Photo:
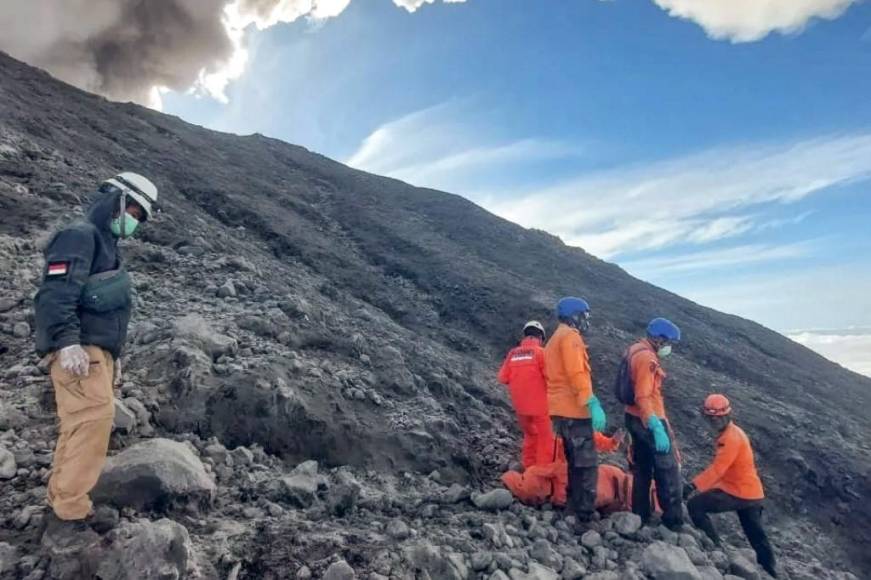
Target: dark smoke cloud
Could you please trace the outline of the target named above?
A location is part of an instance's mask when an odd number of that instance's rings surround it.
[[[341,13],[352,0],[0,0],[0,49],[24,61],[45,69],[64,81],[115,100],[136,102],[152,106],[160,105],[159,88],[181,91],[198,88],[220,98],[227,82],[242,73],[246,56],[243,44],[244,29],[252,23],[261,28],[303,17],[315,19],[331,18]],[[393,0],[394,4],[410,11],[436,0]]]
[[[116,100],[129,100],[156,106],[155,86],[184,91],[193,86],[204,73],[217,71],[225,66],[236,49],[223,20],[225,0],[4,0],[4,7],[0,16],[0,49],[52,73],[67,82]]]

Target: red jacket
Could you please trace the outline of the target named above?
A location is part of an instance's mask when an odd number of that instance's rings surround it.
[[[498,380],[502,383],[508,385],[513,405],[517,414],[522,415],[548,415],[547,390],[544,350],[539,339],[531,337],[525,337],[519,346],[512,349],[508,354],[498,374]]]

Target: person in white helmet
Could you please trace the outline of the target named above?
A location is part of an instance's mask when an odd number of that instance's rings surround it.
[[[42,283],[35,297],[36,349],[40,356],[48,357],[59,417],[59,432],[48,489],[48,502],[55,516],[48,521],[55,528],[67,522],[82,526],[93,512],[89,494],[99,477],[105,461],[114,415],[114,384],[118,361],[125,343],[132,304],[130,280],[122,264],[117,241],[133,236],[141,224],[154,215],[158,192],[154,184],[143,176],[128,171],[102,182],[97,196],[83,219],[65,226],[51,238],[45,250],[45,266]]]
[[[528,321],[523,328],[523,337],[520,344],[508,353],[498,375],[499,381],[508,386],[523,438],[521,461],[524,469],[536,465],[545,465],[553,462],[555,441],[548,412],[547,399],[547,387],[543,345],[546,336],[544,326],[539,321]]]

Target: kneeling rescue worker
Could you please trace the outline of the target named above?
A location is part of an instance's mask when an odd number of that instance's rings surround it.
[[[536,321],[528,321],[523,328],[523,338],[520,344],[509,352],[498,374],[499,381],[508,386],[520,429],[523,433],[522,464],[524,469],[537,465],[544,465],[554,461],[554,445],[555,441],[548,412],[546,379],[543,343],[546,335],[543,325]]]
[[[671,529],[679,528],[683,523],[680,470],[676,446],[672,443],[671,431],[666,415],[662,386],[666,374],[661,367],[660,358],[670,355],[672,344],[679,342],[681,335],[679,327],[665,318],[656,318],[647,325],[647,336],[629,347],[623,358],[617,380],[616,393],[618,400],[625,404],[625,425],[632,439],[631,456],[633,479],[633,510],[646,524],[651,515],[650,496],[652,478],[656,483],[656,491],[659,503],[663,510],[662,523]]]
[[[755,551],[758,563],[773,577],[777,577],[775,556],[761,522],[763,508],[764,490],[756,469],[750,440],[744,431],[732,421],[730,400],[720,394],[712,394],[706,398],[702,411],[717,438],[715,444],[716,454],[710,466],[684,486],[684,497],[692,496],[687,505],[693,524],[705,532],[714,543],[720,544],[720,538],[708,514],[735,511],[749,542]]]
[[[592,433],[604,431],[606,424],[606,415],[593,390],[589,357],[582,333],[589,328],[590,307],[584,299],[566,296],[557,303],[557,314],[560,324],[545,348],[545,358],[547,375],[548,408],[555,434],[562,440],[568,467],[567,513],[575,516],[580,525],[578,531],[584,528],[583,524],[593,519],[595,512],[598,461]]]
[[[158,189],[144,176],[127,172],[109,179],[100,186],[98,196],[86,213],[85,219],[66,226],[52,237],[46,248],[44,277],[35,299],[36,349],[41,356],[48,357],[60,425],[48,489],[48,501],[56,518],[48,523],[55,529],[65,522],[82,523],[92,513],[92,503],[88,495],[98,480],[105,461],[114,415],[114,385],[118,368],[116,364],[124,345],[132,306],[130,279],[122,265],[117,241],[133,235],[139,225],[152,217]]]

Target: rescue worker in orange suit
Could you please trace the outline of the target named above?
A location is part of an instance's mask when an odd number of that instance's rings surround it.
[[[655,480],[658,500],[663,510],[662,523],[673,530],[683,525],[680,470],[676,447],[673,443],[662,392],[662,383],[666,376],[660,364],[660,357],[669,356],[673,344],[679,342],[681,335],[678,326],[663,318],[656,318],[648,324],[646,337],[632,345],[624,356],[622,367],[628,370],[633,400],[618,393],[618,398],[626,404],[625,425],[632,439],[631,456],[633,479],[633,512],[640,516],[643,522],[647,523],[651,517],[650,494],[652,480]]]
[[[690,497],[687,507],[694,525],[705,532],[714,543],[719,545],[721,540],[708,514],[733,511],[737,513],[742,528],[756,553],[758,563],[773,577],[777,577],[776,562],[774,553],[761,522],[763,508],[764,490],[756,469],[752,447],[747,434],[732,421],[730,401],[722,394],[711,394],[704,402],[703,413],[716,437],[714,458],[709,467],[684,486],[684,497]]]
[[[558,441],[555,461],[549,464],[533,466],[523,472],[509,471],[502,475],[503,484],[522,502],[531,505],[539,505],[548,502],[561,507],[566,504],[567,467],[562,445]],[[619,466],[607,463],[600,463],[598,467],[597,487],[595,509],[603,514],[631,510],[632,484],[632,476]],[[620,448],[623,442],[623,435],[606,436],[600,433],[594,433],[594,441],[597,452],[601,454],[615,452]],[[658,504],[654,498],[652,504],[658,508]]]
[[[529,321],[524,326],[521,344],[509,351],[499,372],[498,379],[501,383],[508,385],[511,398],[523,436],[521,461],[524,468],[554,462],[554,438],[548,413],[546,377],[543,344],[546,336],[543,325],[536,321]]]
[[[100,186],[98,195],[82,219],[66,226],[52,237],[45,250],[46,263],[42,283],[35,297],[36,351],[49,361],[59,420],[59,433],[46,495],[53,512],[47,519],[46,533],[70,526],[81,527],[93,511],[89,493],[97,482],[105,462],[114,414],[114,384],[120,376],[118,361],[124,345],[132,307],[130,279],[123,267],[118,246],[118,240],[131,237],[139,225],[153,215],[158,193],[153,183],[141,175],[125,172],[109,179]]]
[[[567,513],[576,517],[579,532],[585,528],[583,524],[594,519],[597,486],[598,460],[593,438],[594,432],[602,432],[606,426],[606,415],[593,390],[589,355],[582,335],[589,327],[590,308],[588,303],[581,298],[565,297],[558,302],[556,312],[559,322],[559,326],[545,348],[545,359],[547,375],[548,409],[555,433],[562,441],[568,466]]]

